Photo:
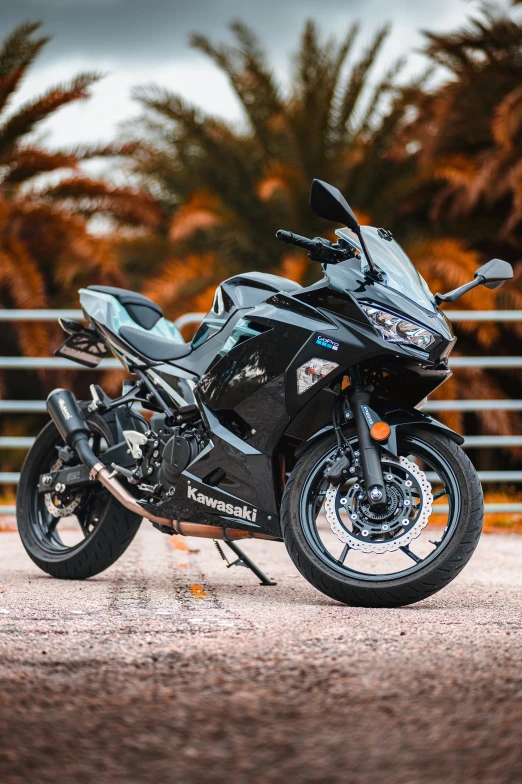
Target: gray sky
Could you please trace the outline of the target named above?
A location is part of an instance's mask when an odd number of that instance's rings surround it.
[[[419,29],[450,30],[462,23],[478,4],[464,0],[358,0],[269,0],[193,0],[187,3],[176,0],[0,0],[0,35],[4,35],[24,19],[44,21],[44,31],[53,38],[23,84],[17,102],[35,95],[54,83],[65,81],[80,70],[97,70],[109,74],[95,89],[93,99],[81,106],[65,108],[44,126],[47,140],[52,145],[69,145],[83,141],[108,140],[114,135],[120,122],[137,113],[138,109],[130,97],[131,86],[153,83],[168,87],[209,111],[239,120],[239,108],[225,80],[203,55],[188,48],[187,39],[191,31],[205,32],[216,42],[228,39],[227,22],[239,17],[255,28],[265,41],[276,71],[285,83],[288,79],[288,52],[294,49],[305,18],[311,17],[319,21],[324,33],[344,33],[354,20],[361,21],[362,31],[358,44],[361,48],[380,24],[391,20],[393,29],[381,61],[383,66],[395,56],[411,51],[422,45]],[[422,61],[418,55],[412,57],[410,69],[419,68]]]

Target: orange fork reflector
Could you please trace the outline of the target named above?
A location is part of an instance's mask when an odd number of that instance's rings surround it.
[[[373,424],[371,428],[370,433],[373,439],[377,441],[383,441],[387,440],[391,432],[390,428],[388,424],[382,421]]]

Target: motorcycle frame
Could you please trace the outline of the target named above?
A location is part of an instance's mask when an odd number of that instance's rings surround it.
[[[368,444],[377,453],[381,447],[397,454],[397,435],[403,427],[415,426],[441,430],[459,444],[463,437],[414,408],[451,375],[445,359],[455,340],[448,321],[439,310],[431,312],[363,273],[356,258],[327,267],[327,275],[315,285],[291,291],[264,292],[260,302],[259,286],[246,276],[234,277],[220,286],[220,301],[212,314],[212,327],[203,341],[193,338],[194,351],[180,360],[153,363],[134,349],[90,306],[94,292],[83,290],[80,297],[88,319],[139,381],[123,398],[102,404],[111,409],[138,400],[156,412],[162,410],[172,423],[188,420],[198,411],[212,439],[176,481],[174,494],[157,504],[142,503],[145,510],[164,518],[248,531],[280,539],[281,535],[279,512],[286,476],[299,456],[320,437],[334,430],[333,423],[323,424],[301,440],[295,433],[295,424],[311,402],[326,388],[332,392],[332,402],[345,394],[343,379],[351,379],[351,423],[355,422],[359,440],[366,438],[371,421],[386,421],[391,432],[386,444]],[[359,305],[366,302],[380,305],[428,328],[440,337],[428,352],[403,344],[384,341]],[[297,390],[297,369],[314,357],[334,361],[338,367],[300,395]],[[227,341],[235,335],[241,318],[258,329],[258,334],[227,348]],[[325,336],[338,346],[333,350],[317,340]],[[356,385],[363,396],[358,400],[352,395]],[[294,425],[294,435],[287,434]]]

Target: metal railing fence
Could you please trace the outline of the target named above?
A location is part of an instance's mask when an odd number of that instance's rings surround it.
[[[445,400],[428,402],[423,411],[427,412],[452,411],[498,410],[522,411],[522,400]],[[64,358],[48,357],[10,357],[0,356],[0,370],[90,370]],[[83,320],[82,310],[0,310],[0,322],[44,322],[55,321],[60,317]],[[449,361],[452,369],[476,367],[487,369],[522,369],[522,357],[485,356],[481,357],[455,357]],[[512,322],[522,321],[522,311],[513,310],[495,311],[480,311],[453,310],[445,313],[452,322],[481,322],[485,321]],[[501,448],[522,446],[522,436],[481,435],[466,437],[464,448]],[[0,400],[0,414],[46,413],[45,401],[25,400]],[[479,476],[482,482],[515,483],[522,484],[522,471],[500,471],[479,471]],[[7,437],[0,437],[0,450],[13,449],[28,450],[35,439],[31,437]],[[522,512],[522,503],[486,504],[486,512]],[[174,323],[180,329],[189,324],[199,323],[205,314],[201,313],[188,313],[178,318]],[[0,472],[0,485],[16,484],[20,478],[17,472]],[[97,370],[123,369],[121,363],[115,359],[108,359],[101,362]],[[14,513],[14,506],[0,505],[0,514]]]

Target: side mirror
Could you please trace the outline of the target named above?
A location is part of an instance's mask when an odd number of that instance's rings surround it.
[[[505,281],[513,278],[513,271],[512,267],[508,262],[498,259],[492,259],[484,265],[479,268],[474,274],[475,278],[482,278],[481,283],[490,289],[495,289],[500,287]]]
[[[359,224],[354,214],[349,205],[339,190],[331,185],[315,178],[312,183],[310,195],[310,206],[317,216],[333,222],[340,223],[345,226],[356,232],[359,228]]]
[[[499,288],[505,281],[511,279],[513,275],[512,265],[507,262],[499,259],[492,259],[474,272],[474,280],[444,295],[436,294],[435,299],[437,305],[443,302],[454,302],[464,294],[480,285],[484,285],[488,288],[493,289]]]
[[[375,264],[367,247],[358,221],[349,205],[339,190],[333,186],[315,178],[312,183],[310,195],[310,206],[317,216],[333,222],[340,223],[353,231],[359,238],[363,252],[367,260],[369,268],[369,275],[376,280],[382,280],[382,276]]]

